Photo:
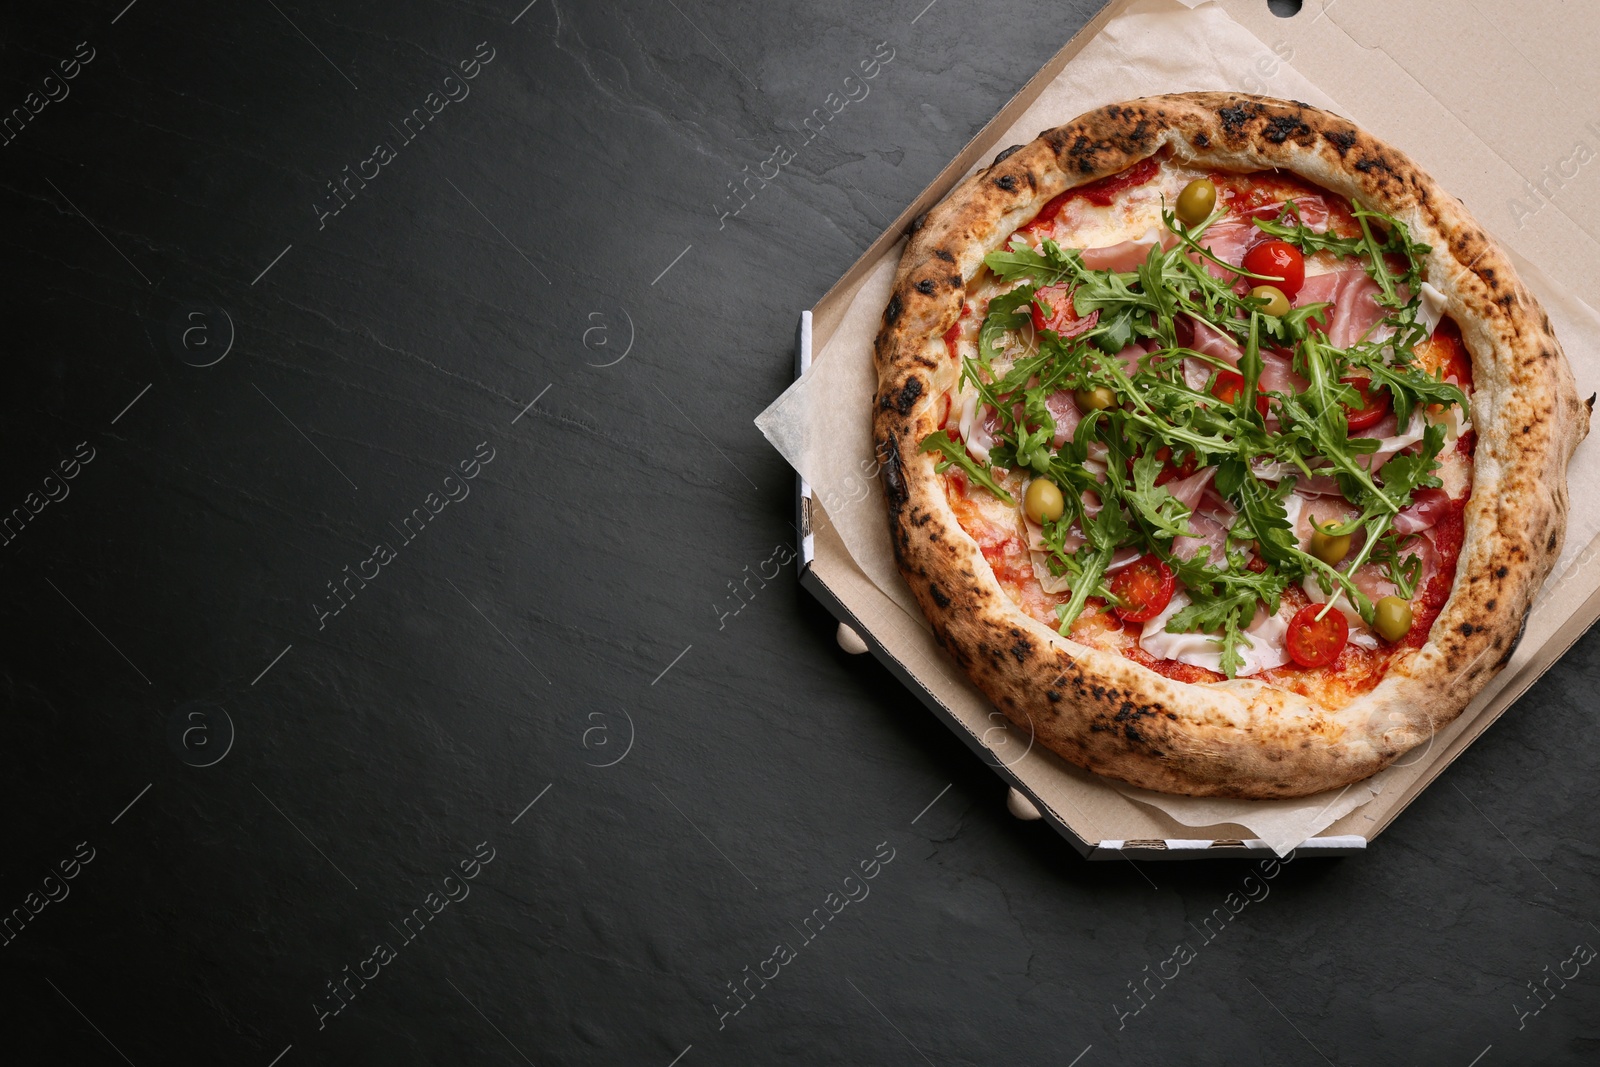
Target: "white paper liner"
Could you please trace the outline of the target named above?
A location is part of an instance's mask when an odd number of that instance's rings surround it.
[[[853,559],[870,580],[925,629],[928,625],[894,565],[866,407],[877,386],[871,351],[904,244],[902,240],[869,271],[828,342],[812,355],[811,368],[756,419],[757,426],[806,480]],[[1214,90],[1253,91],[1302,101],[1342,114],[1340,107],[1213,3],[1192,6],[1184,0],[1146,0],[1106,25],[1003,135],[996,137],[980,158],[985,162],[1005,146],[1020,144],[1095,107],[1135,97],[1174,92]],[[1294,800],[1258,801],[1182,797],[1142,790],[1107,780],[1124,795],[1193,828],[1232,824],[1245,827],[1282,855],[1373,798],[1407,768],[1395,767],[1345,789]],[[1600,386],[1600,316],[1529,263],[1513,256],[1522,278],[1541,300],[1572,364],[1582,396]],[[1570,581],[1574,563],[1600,532],[1600,444],[1590,437],[1580,447],[1569,469],[1570,500],[1567,539],[1551,582]],[[1524,649],[1436,742],[1447,743],[1513,674]]]

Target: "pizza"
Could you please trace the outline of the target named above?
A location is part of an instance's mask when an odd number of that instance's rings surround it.
[[[1501,250],[1454,199],[1408,158],[1345,120],[1307,105],[1236,94],[1193,92],[1105,107],[1002,153],[915,222],[874,347],[879,386],[871,408],[897,565],[945,650],[1001,712],[1057,755],[1091,771],[1159,792],[1245,798],[1300,797],[1373,775],[1451,721],[1510,658],[1531,604],[1562,548],[1567,504],[1566,466],[1589,421],[1550,321]]]

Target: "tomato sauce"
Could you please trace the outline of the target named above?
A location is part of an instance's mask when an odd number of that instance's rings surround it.
[[[1157,158],[1150,157],[1121,172],[1070,190],[1047,202],[1032,222],[1022,227],[1021,231],[1031,237],[1050,227],[1067,203],[1077,197],[1099,206],[1111,206],[1122,191],[1146,184],[1159,174],[1160,164]]]
[[[963,321],[972,315],[971,303],[963,304],[961,313],[956,323],[942,336],[950,357],[952,361],[959,362],[959,352],[958,343],[965,329]]]

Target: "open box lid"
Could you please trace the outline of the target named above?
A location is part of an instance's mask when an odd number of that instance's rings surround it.
[[[1276,18],[1263,0],[1220,0],[1220,8],[1313,82],[1337,87],[1340,109],[1359,124],[1400,146],[1473,209],[1482,223],[1521,258],[1548,266],[1550,278],[1590,304],[1600,303],[1600,267],[1589,230],[1568,219],[1560,203],[1583,203],[1582,187],[1598,179],[1581,167],[1596,158],[1582,138],[1600,143],[1600,110],[1592,132],[1564,113],[1550,79],[1600,80],[1582,61],[1583,44],[1600,37],[1600,11],[1558,9],[1553,1],[1531,4],[1550,17],[1499,28],[1440,0],[1406,5],[1403,12],[1378,0],[1312,1],[1294,18]],[[1252,854],[1266,846],[1239,826],[1190,827],[1121,795],[1105,781],[1026,744],[944,656],[926,628],[918,626],[864,574],[801,484],[802,582],[866,641],[883,662],[1077,847],[1091,856]],[[1530,616],[1522,646],[1497,685],[1428,746],[1404,758],[1408,770],[1383,793],[1332,823],[1302,847],[1341,853],[1365,847],[1600,616],[1600,577],[1584,566],[1600,548],[1597,538],[1569,573],[1550,583]],[[994,142],[1109,22],[1136,6],[1135,0],[1113,0],[1032,78],[870,247],[802,321],[796,357],[803,362],[831,336],[870,270],[902,239],[912,219],[935,203],[975,165],[1004,146]],[[1244,72],[1242,89],[1272,95],[1278,65],[1265,59]],[[1506,160],[1520,157],[1550,160],[1528,179]],[[1409,43],[1428,42],[1415,56]]]

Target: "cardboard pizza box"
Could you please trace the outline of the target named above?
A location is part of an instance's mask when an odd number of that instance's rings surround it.
[[[1589,115],[1574,112],[1569,101],[1600,99],[1588,83],[1600,81],[1600,72],[1585,60],[1600,37],[1600,7],[1563,5],[1560,0],[1518,0],[1514,14],[1504,0],[1462,6],[1446,0],[1310,0],[1302,5],[1276,0],[1274,9],[1302,8],[1292,18],[1275,15],[1265,0],[1216,0],[1223,12],[1264,46],[1230,74],[1234,89],[1287,96],[1275,83],[1288,65],[1336,100],[1339,112],[1406,152],[1456,195],[1547,290],[1555,287],[1591,307],[1600,307],[1600,221],[1573,217],[1567,209],[1600,202],[1600,149],[1600,105]],[[1270,848],[1238,824],[1186,825],[1153,806],[1135,802],[1109,782],[1028,746],[949,661],[930,633],[862,572],[802,478],[798,493],[801,583],[841,621],[840,642],[850,651],[870,652],[1010,785],[1009,808],[1021,818],[1043,818],[1090,859],[1259,856]],[[1492,692],[1486,691],[1450,729],[1403,758],[1382,792],[1302,842],[1300,852],[1328,855],[1360,852],[1600,617],[1600,570],[1588,565],[1600,550],[1599,537],[1581,546],[1566,572],[1552,576],[1526,623],[1522,643]],[[1163,0],[1113,0],[1059,51],[898,217],[814,307],[802,313],[797,335],[796,371],[802,375],[834,331],[871,272],[897,251],[912,219],[940,200],[973,167],[1007,146],[997,142],[1098,34],[1128,12],[1160,9]],[[1563,338],[1581,385],[1600,379],[1600,353]],[[1593,508],[1600,524],[1600,502],[1574,496],[1573,508]],[[1197,0],[1168,0],[1165,6],[1199,7]]]

